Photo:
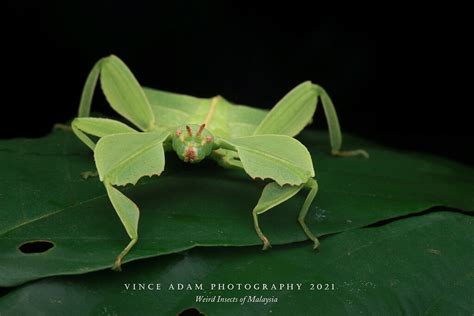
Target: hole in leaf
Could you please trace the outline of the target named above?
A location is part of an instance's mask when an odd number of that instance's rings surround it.
[[[19,246],[19,250],[23,253],[28,254],[39,253],[43,253],[54,247],[54,245],[51,241],[45,240],[36,240],[34,241],[29,241],[24,243]]]
[[[185,310],[184,310],[177,315],[179,316],[203,316],[205,315],[201,313],[195,308],[189,308]]]

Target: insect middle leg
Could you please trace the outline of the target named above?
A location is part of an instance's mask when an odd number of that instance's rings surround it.
[[[289,199],[299,192],[302,188],[308,188],[309,192],[299,213],[298,221],[308,238],[312,240],[314,244],[313,249],[316,249],[319,245],[319,241],[306,224],[305,219],[311,205],[318,191],[318,186],[317,182],[314,178],[310,178],[306,183],[299,186],[281,186],[274,182],[267,184],[257,205],[252,211],[255,230],[258,236],[263,241],[263,250],[270,248],[270,243],[268,239],[261,230],[257,216],[271,209]]]

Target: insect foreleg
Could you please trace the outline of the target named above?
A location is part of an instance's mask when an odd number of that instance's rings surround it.
[[[138,240],[138,232],[139,210],[137,205],[112,185],[121,186],[129,184],[134,185],[144,176],[160,175],[164,169],[165,161],[163,143],[168,141],[169,133],[136,133],[123,133],[104,136],[98,141],[94,151],[94,156],[100,180],[104,183],[109,198],[127,233],[131,240],[121,253],[117,257],[113,269],[120,270],[121,263],[123,258],[130,250]]]
[[[92,140],[87,134],[92,135],[98,137],[102,137],[108,135],[114,134],[136,132],[133,128],[130,127],[125,124],[115,120],[100,118],[85,117],[83,118],[76,118],[72,121],[71,126],[73,131],[80,140],[93,150],[95,149],[95,144]]]
[[[142,131],[152,131],[156,130],[154,113],[144,92],[136,78],[124,62],[112,54],[111,56],[103,58],[96,63],[87,78],[82,93],[78,113],[78,117],[88,117],[90,113],[91,104],[95,88],[100,77],[101,88],[104,94],[111,107],[118,113],[134,124]]]

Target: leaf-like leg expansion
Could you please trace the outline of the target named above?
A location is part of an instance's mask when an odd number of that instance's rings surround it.
[[[126,133],[136,132],[134,129],[121,122],[115,120],[102,118],[94,118],[90,117],[88,118],[76,118],[72,121],[71,126],[73,131],[80,140],[93,150],[95,149],[95,144],[92,140],[87,134],[95,136],[100,137],[113,134]]]
[[[136,184],[141,177],[146,176],[160,175],[164,169],[165,163],[165,158],[163,144],[168,138],[169,132],[163,133],[128,133],[108,135],[101,138],[97,144],[94,153],[95,162],[101,182],[108,180],[111,184],[116,185]]]
[[[254,131],[254,135],[276,134],[292,136],[296,136],[302,130],[310,123],[316,109],[317,97],[317,91],[309,80],[298,85],[285,95],[271,110],[260,123]]]
[[[103,59],[100,66],[101,72],[100,77],[101,87],[108,102],[113,109],[138,127],[143,131],[150,131],[155,129],[155,118],[150,104],[141,86],[131,71],[123,61],[116,56],[112,55]]]
[[[317,89],[319,97],[320,97],[327,122],[329,131],[331,148],[331,152],[333,155],[346,157],[350,156],[361,155],[365,157],[365,158],[369,158],[369,154],[365,150],[361,149],[352,150],[348,151],[341,151],[342,141],[342,135],[339,122],[335,108],[333,103],[331,99],[324,89],[317,85],[312,85]]]
[[[156,129],[154,113],[144,92],[134,75],[121,59],[112,55],[99,60],[93,67],[86,80],[81,97],[78,113],[78,117],[86,117],[90,115],[91,104],[97,81],[100,78],[101,87],[108,102],[113,109],[138,127],[143,131],[151,131]]]
[[[306,186],[310,189],[310,191],[302,207],[298,217],[298,221],[306,234],[314,243],[313,249],[316,249],[319,245],[320,244],[318,239],[317,238],[311,231],[307,226],[305,222],[305,218],[308,212],[310,206],[317,193],[318,189],[318,185],[316,180],[312,178],[307,182]]]
[[[219,148],[236,151],[246,173],[254,179],[259,178],[263,179],[269,178],[275,181],[282,186],[286,184],[295,185],[306,183],[309,178],[314,177],[314,171],[311,156],[305,146],[295,139],[286,135],[254,135],[227,140],[223,139],[216,139],[216,144]]]
[[[268,239],[262,232],[259,225],[258,219],[258,215],[263,213],[284,202],[292,197],[296,194],[302,189],[304,185],[294,186],[289,185],[279,186],[276,182],[272,182],[266,185],[258,202],[252,212],[253,216],[254,226],[258,236],[262,240],[263,244],[263,251],[270,247],[270,243]]]
[[[104,183],[110,200],[128,234],[131,239],[131,241],[117,257],[115,261],[114,265],[112,269],[117,271],[121,271],[121,264],[122,260],[128,253],[138,240],[138,230],[139,210],[136,204],[118,190],[116,189],[106,180]]]

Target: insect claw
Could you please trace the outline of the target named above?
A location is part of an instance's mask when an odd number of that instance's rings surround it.
[[[315,250],[319,247],[320,243],[318,239],[314,239],[316,240],[313,240],[314,244],[313,246],[313,250]]]
[[[201,134],[204,129],[206,125],[204,122],[202,125],[200,125],[199,129],[196,135],[197,137],[201,136]]]
[[[120,272],[121,270],[121,258],[119,257],[117,257],[113,267],[112,270],[115,271]]]
[[[187,125],[186,124],[186,128],[189,136],[190,137],[194,136],[192,135],[192,131],[190,127]]]
[[[263,237],[263,246],[262,250],[268,250],[266,249],[271,248],[271,245],[269,241],[266,237]]]

